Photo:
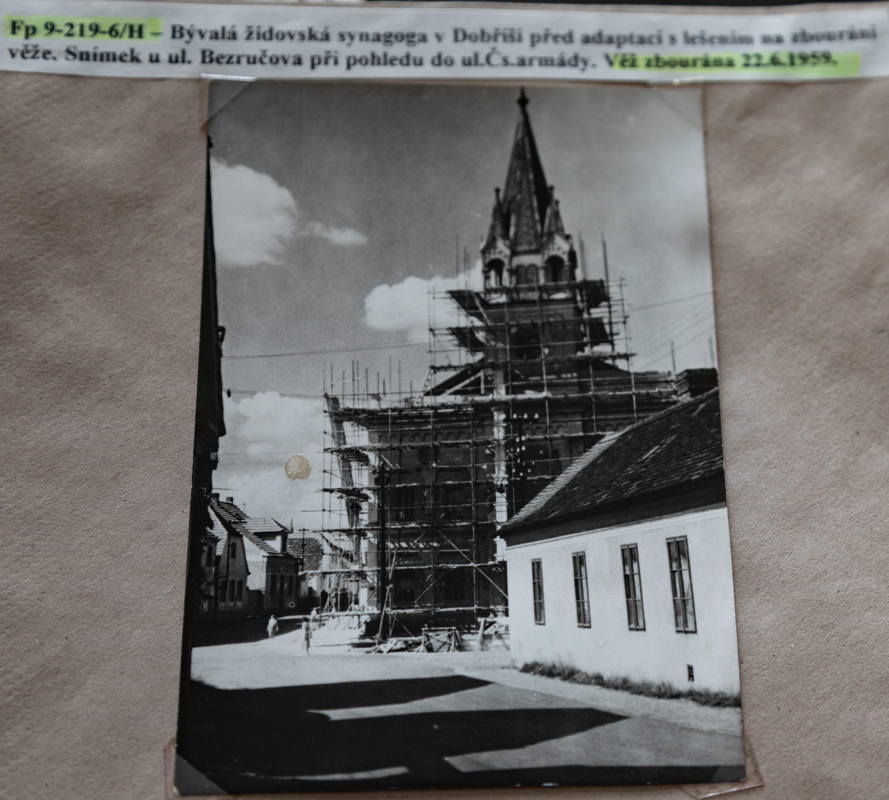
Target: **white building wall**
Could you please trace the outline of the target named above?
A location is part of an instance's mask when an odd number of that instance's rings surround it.
[[[249,589],[265,593],[267,589],[267,559],[263,551],[249,540],[244,538],[244,546],[249,572],[247,583]]]
[[[736,693],[740,692],[734,602],[727,513],[724,507],[629,525],[567,535],[545,541],[509,546],[506,553],[510,611],[510,643],[516,665],[535,661],[550,664],[563,663],[584,671],[641,681],[668,682],[681,689],[699,688]],[[678,536],[687,537],[697,624],[697,633],[676,633],[666,540]],[[628,630],[620,545],[635,543],[638,547],[646,630]],[[591,627],[584,628],[577,625],[571,554],[585,552],[589,584]],[[544,584],[545,625],[535,624],[532,605],[531,560],[541,558]],[[694,666],[695,683],[688,682],[687,665]]]

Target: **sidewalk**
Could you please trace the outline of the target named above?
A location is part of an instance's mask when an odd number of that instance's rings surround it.
[[[469,669],[455,665],[455,672],[471,677],[495,682],[514,688],[559,697],[592,706],[598,709],[628,717],[648,718],[695,730],[741,736],[741,710],[735,707],[727,708],[703,706],[690,700],[678,699],[657,699],[591,685],[573,683],[559,679],[523,673],[512,667],[504,667],[497,669]]]

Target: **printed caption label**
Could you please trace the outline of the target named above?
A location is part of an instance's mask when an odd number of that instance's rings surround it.
[[[21,0],[3,18],[0,70],[131,77],[204,77],[319,79],[389,79],[569,80],[679,82],[843,79],[889,75],[889,11],[870,9],[737,14],[693,14],[524,9],[461,8],[450,6],[406,8],[337,5],[295,6]]]

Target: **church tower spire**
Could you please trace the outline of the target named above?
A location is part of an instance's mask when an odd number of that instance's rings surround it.
[[[517,101],[520,111],[516,127],[504,190],[504,201],[510,225],[510,243],[514,253],[538,250],[549,199],[548,186],[527,110],[529,101],[523,88]]]
[[[522,87],[516,102],[519,107],[519,117],[516,125],[503,193],[497,193],[488,235],[482,247],[482,258],[485,269],[486,286],[502,286],[505,268],[510,286],[569,280],[575,258],[570,237],[565,232],[560,210],[552,186],[548,185],[532,128],[528,110],[529,100]]]

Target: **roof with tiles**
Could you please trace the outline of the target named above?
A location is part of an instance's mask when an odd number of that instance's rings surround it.
[[[325,550],[323,536],[318,532],[312,531],[296,532],[288,541],[287,549],[289,554],[295,557],[304,559],[303,570],[308,571],[315,571],[321,568],[322,560]]]
[[[504,525],[499,533],[508,537],[512,531],[555,522],[570,516],[593,515],[620,506],[630,505],[672,491],[679,493],[723,474],[723,460],[718,387],[650,417],[620,432],[606,436],[579,458]]]
[[[247,517],[245,524],[250,532],[259,535],[278,535],[282,532],[289,533],[289,529],[285,526],[273,519],[265,517],[259,518],[251,518]]]
[[[230,500],[223,501],[214,495],[209,502],[212,510],[228,530],[242,536],[253,544],[265,554],[271,556],[280,556],[283,554],[259,534],[269,534],[290,533],[286,527],[268,518],[251,519],[246,513]]]

